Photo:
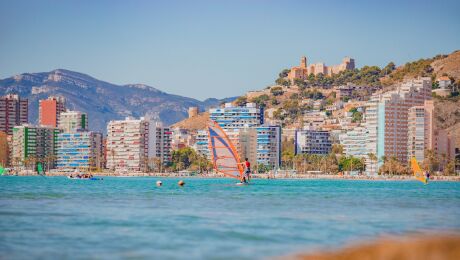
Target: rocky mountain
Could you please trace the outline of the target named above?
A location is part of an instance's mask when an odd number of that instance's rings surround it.
[[[0,80],[0,95],[11,93],[16,93],[29,99],[29,122],[38,123],[38,104],[40,99],[45,99],[50,95],[64,96],[66,100],[66,106],[70,109],[88,112],[90,129],[105,132],[108,121],[116,119],[122,119],[127,116],[132,116],[136,117],[147,116],[157,120],[161,120],[165,125],[170,125],[187,117],[187,111],[189,106],[197,106],[203,111],[209,107],[218,105],[223,102],[235,99],[229,98],[220,100],[212,98],[202,101],[191,98],[165,93],[153,87],[141,84],[118,85],[105,82],[84,74],[62,69],[58,69],[50,72],[34,73],[26,73]]]

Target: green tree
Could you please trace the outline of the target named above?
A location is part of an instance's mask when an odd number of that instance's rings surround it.
[[[352,156],[343,156],[339,159],[339,163],[338,163],[340,172],[341,171],[364,171],[365,167],[364,161],[360,159]]]
[[[390,157],[385,157],[384,160],[384,164],[380,167],[379,172],[379,174],[400,175],[406,175],[410,174],[410,170],[399,162],[396,157],[392,156]]]
[[[447,164],[445,168],[444,169],[443,174],[446,175],[455,175],[455,160],[450,160]]]
[[[287,77],[290,71],[290,69],[283,69],[279,74],[279,78],[283,78]]]
[[[265,164],[259,163],[257,169],[258,173],[265,173],[271,170],[271,167],[270,166]]]
[[[247,102],[247,97],[245,96],[241,96],[239,97],[235,100],[235,104],[238,106],[245,106]]]
[[[294,78],[294,85],[298,86],[301,89],[305,89],[307,86],[308,85],[304,80],[296,78],[295,80]]]
[[[289,86],[291,85],[291,81],[284,78],[277,78],[279,79],[275,80],[275,83],[278,85],[285,86]]]
[[[362,112],[355,112],[357,113],[353,113],[352,116],[352,122],[356,123],[357,122],[361,122],[363,118],[363,116]]]
[[[172,159],[173,165],[176,165],[176,169],[180,170],[189,168],[197,157],[197,153],[193,149],[189,147],[185,147],[177,150],[172,151]]]
[[[282,166],[286,169],[291,168],[292,170],[294,156],[294,152],[286,149],[282,153],[281,159],[282,161]]]
[[[343,145],[339,144],[333,144],[331,149],[331,153],[334,154],[338,154],[342,155],[343,153]]]
[[[271,94],[275,96],[280,96],[284,94],[284,92],[282,88],[280,87],[272,87],[270,90]]]
[[[291,100],[298,100],[299,98],[299,94],[297,93],[293,93],[290,97]]]
[[[395,62],[390,62],[382,69],[381,74],[381,76],[385,76],[388,75],[396,69],[396,67],[394,63]]]
[[[260,107],[266,107],[266,102],[270,99],[268,95],[264,94],[262,95],[261,95],[252,99],[251,98],[251,102],[255,103]]]
[[[426,171],[432,172],[439,171],[440,167],[440,164],[439,159],[436,154],[433,150],[432,150],[429,149],[425,151],[425,158],[422,165],[423,169]]]

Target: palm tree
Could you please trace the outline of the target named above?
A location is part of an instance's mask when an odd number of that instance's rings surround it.
[[[159,170],[160,174],[162,171],[162,162],[160,157],[155,157],[151,158],[156,170]]]
[[[291,166],[291,168],[293,167],[293,163],[294,155],[290,152],[283,152],[282,157],[282,162],[283,166],[285,169],[290,166]]]
[[[116,153],[114,149],[113,149],[109,151],[109,153],[112,158],[112,170],[115,170],[115,159]]]
[[[366,169],[369,171],[375,172],[376,169],[373,168],[375,168],[375,164],[376,164],[378,160],[377,156],[373,153],[369,153],[367,154],[368,158],[371,162],[370,167],[371,165],[371,169]]]
[[[441,161],[439,171],[444,171],[444,167],[447,165],[449,160],[448,159],[447,155],[444,153],[442,153],[441,156]]]
[[[47,171],[49,172],[52,164],[53,166],[54,164],[54,163],[57,158],[54,154],[48,154],[48,155],[44,157],[44,161],[46,162]]]
[[[302,169],[302,164],[304,157],[302,154],[298,154],[300,155],[297,155],[293,158],[292,163],[293,168],[299,172],[300,172],[304,169]]]
[[[34,170],[35,164],[36,166],[37,158],[35,155],[29,155],[27,158],[28,166],[31,167],[31,170]]]

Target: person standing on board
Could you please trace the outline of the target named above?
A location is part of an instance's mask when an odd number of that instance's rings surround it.
[[[250,161],[249,163],[248,158],[245,158],[245,162],[244,163],[245,169],[244,180],[246,181],[250,181],[250,171],[251,173],[250,166]]]

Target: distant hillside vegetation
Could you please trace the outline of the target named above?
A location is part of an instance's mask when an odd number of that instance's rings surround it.
[[[460,147],[460,97],[458,96],[453,98],[441,98],[437,97],[433,100],[435,100],[435,114],[434,112],[436,123],[441,129],[445,129],[452,134],[455,138],[458,147]]]
[[[409,62],[397,68],[388,75],[382,78],[381,80],[384,85],[389,85],[397,83],[402,81],[406,79],[416,78],[420,76],[428,77],[432,77],[433,81],[437,78],[441,76],[446,76],[451,77],[457,82],[460,78],[460,51],[456,51],[448,55],[438,55],[432,58],[422,59],[416,60],[418,61]]]

